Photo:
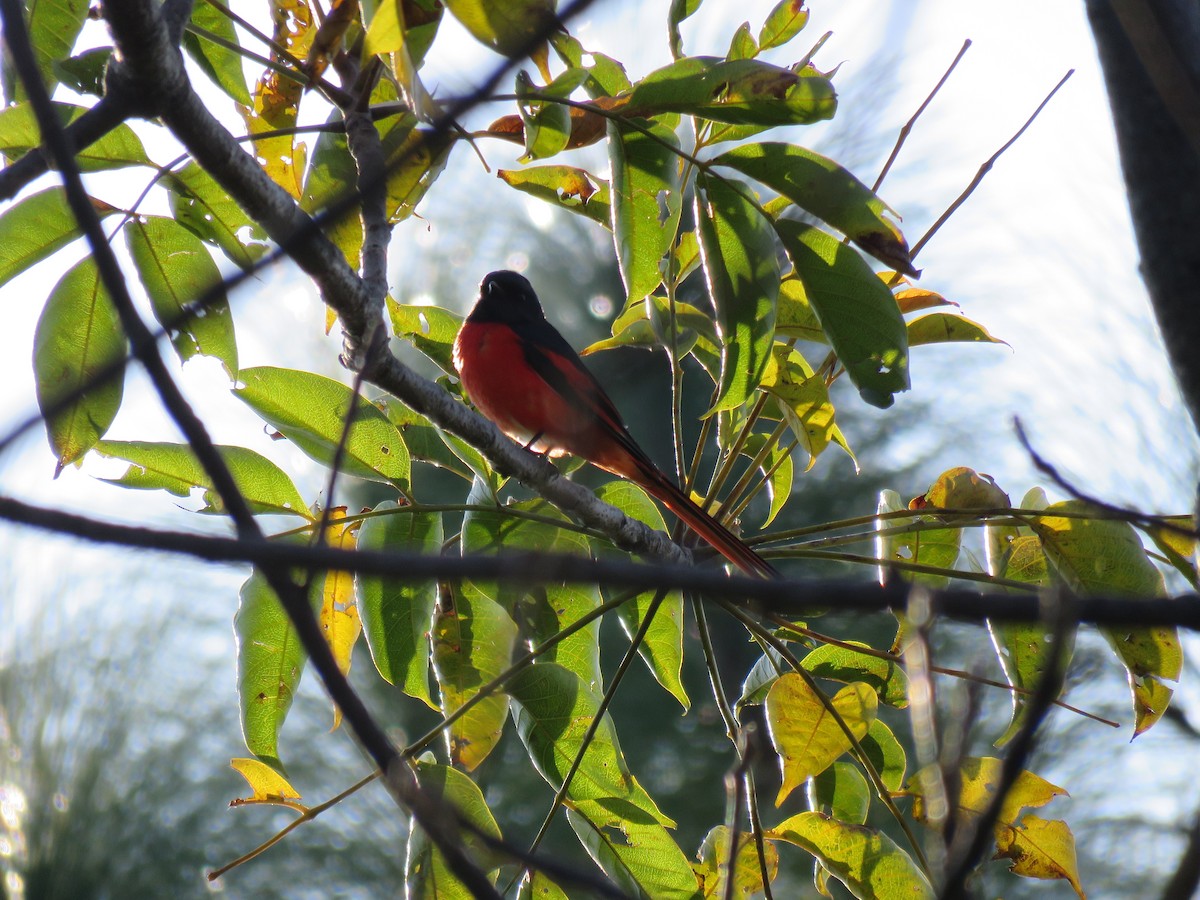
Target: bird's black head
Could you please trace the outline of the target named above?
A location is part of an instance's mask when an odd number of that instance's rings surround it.
[[[509,323],[534,322],[544,319],[544,313],[533,287],[525,277],[513,271],[502,270],[489,273],[484,277],[480,285],[480,296],[470,316],[477,321],[497,321]]]

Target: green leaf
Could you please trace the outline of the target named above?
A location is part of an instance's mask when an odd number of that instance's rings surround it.
[[[964,316],[945,312],[937,312],[920,317],[909,322],[907,327],[909,347],[925,344],[959,342],[965,343],[976,342],[987,342],[1008,345],[1006,342],[991,335],[985,327]]]
[[[726,60],[752,59],[758,55],[759,49],[757,43],[750,30],[749,23],[745,22],[737,28],[731,40],[730,47],[726,55]]]
[[[174,218],[204,241],[220,248],[229,259],[243,268],[251,266],[267,249],[265,231],[245,214],[222,187],[196,163],[192,163],[167,176],[164,181],[170,196],[171,208]]]
[[[612,206],[608,182],[592,175],[583,169],[559,165],[547,165],[515,170],[497,169],[497,176],[515,189],[543,200],[557,207],[586,217],[608,229],[612,229]]]
[[[570,521],[539,500],[492,511],[470,510],[464,516],[462,531],[463,554],[478,555],[526,551],[570,554],[582,557],[590,557],[590,544],[585,536],[568,528]],[[499,584],[491,581],[472,581],[469,585],[501,606],[520,626],[522,637],[533,644],[540,644],[593,611],[600,603],[599,589],[594,585],[548,584],[533,588]],[[559,642],[540,659],[563,665],[594,688],[601,688],[603,684],[599,653],[599,620]],[[533,513],[552,518],[561,518],[562,526],[513,515],[513,513]]]
[[[383,122],[379,127],[387,169],[386,190],[387,212],[390,224],[395,224],[408,218],[415,213],[416,207],[444,169],[449,153],[455,142],[452,136],[436,134],[432,131],[411,127],[409,117],[397,118]]]
[[[760,31],[758,42],[761,51],[784,45],[804,28],[809,18],[809,11],[803,8],[805,0],[780,0],[768,15]]]
[[[626,896],[659,900],[696,900],[698,888],[696,876],[687,859],[668,830],[627,801],[614,799],[603,805],[585,800],[578,808],[567,807],[568,821],[588,853]]]
[[[895,393],[909,388],[906,326],[892,295],[859,254],[820,229],[792,220],[776,220],[775,227],[802,283],[807,297],[841,363],[866,402],[882,408],[890,407]]]
[[[1162,575],[1148,557],[1135,530],[1126,522],[1112,519],[1054,516],[1056,512],[1080,513],[1091,510],[1086,503],[1074,500],[1053,504],[1031,523],[1055,572],[1073,590],[1081,594],[1122,595],[1132,599],[1164,596],[1166,592]],[[1165,711],[1172,692],[1160,680],[1179,681],[1183,659],[1177,629],[1165,627],[1147,628],[1109,627],[1102,630],[1127,670],[1135,711],[1135,736],[1150,728]]]
[[[836,111],[837,99],[831,83],[822,76],[803,76],[786,69],[751,59],[724,60],[716,57],[695,56],[681,59],[648,75],[634,86],[624,110],[627,115],[655,115],[667,112],[690,114],[714,121],[738,125],[784,125],[807,124],[831,118]]]
[[[242,65],[243,56],[235,51],[189,31],[184,31],[182,45],[189,55],[212,81],[237,103],[243,106],[250,106],[251,99]],[[210,2],[198,2],[192,8],[191,23],[222,38],[236,46],[239,42],[237,33],[230,17]]]
[[[790,671],[789,665],[778,652],[767,646],[766,651],[749,671],[743,682],[742,692],[736,704],[737,711],[748,705],[760,705],[764,702],[771,687],[783,673]]]
[[[556,155],[567,147],[571,135],[572,127],[570,111],[565,105],[553,102],[544,102],[527,109],[523,104],[521,108],[521,116],[524,126],[526,153],[519,159],[522,163],[538,159],[545,159]]]
[[[120,372],[108,381],[87,390],[52,417],[48,411],[63,398],[90,384],[99,371],[126,356],[127,342],[115,309],[101,282],[94,258],[88,257],[67,271],[51,291],[37,325],[34,338],[34,368],[38,405],[47,419],[48,438],[58,461],[56,473],[82,458],[106,432],[119,410],[123,394],[124,373]]]
[[[628,298],[637,301],[652,293],[661,281],[659,262],[673,245],[682,209],[679,161],[674,151],[680,146],[673,130],[660,123],[650,123],[649,130],[657,139],[611,121],[608,125],[608,145],[612,176],[612,226],[618,261]]]
[[[781,805],[791,792],[808,778],[820,773],[846,752],[852,745],[849,737],[815,692],[799,674],[787,673],[776,679],[767,696],[765,706],[770,736],[778,754],[783,775],[781,786],[776,799],[776,806]],[[877,696],[868,684],[854,683],[842,689],[829,701],[855,738],[862,740],[876,716]]]
[[[798,351],[782,344],[773,346],[772,358],[760,386],[777,400],[779,410],[795,436],[809,456],[807,470],[812,468],[817,458],[831,442],[841,446],[853,460],[854,456],[843,433],[835,421],[835,410],[829,396],[829,390],[823,378],[815,374],[812,368]]]
[[[93,172],[142,165],[149,166],[154,165],[147,156],[141,141],[127,124],[122,123],[76,154],[75,159],[82,172]],[[31,105],[25,103],[0,111],[0,152],[13,160],[41,146],[41,132]],[[64,127],[81,117],[87,110],[83,107],[62,103],[52,103],[55,113]]]
[[[992,642],[1008,683],[1032,691],[1039,685],[1048,673],[1047,654],[1050,647],[1048,629],[1035,622],[1002,622],[989,619],[987,623]],[[996,566],[989,565],[989,572],[1000,577],[1037,586],[1050,584],[1049,566],[1039,538],[1031,534],[1017,534],[1011,538]],[[1013,715],[1008,727],[995,746],[1003,746],[1017,734],[1026,719],[1028,695],[1012,692]],[[1073,650],[1074,632],[1067,635],[1060,666],[1065,670]],[[1016,588],[1007,588],[1012,593]]]
[[[842,822],[860,825],[865,824],[870,804],[871,791],[868,782],[852,763],[838,761],[808,782],[808,800],[812,808]]]
[[[777,303],[776,334],[784,336],[812,342],[828,344],[829,340],[809,300],[801,279],[794,272],[782,279]]]
[[[933,900],[937,895],[927,878],[909,855],[884,834],[874,829],[839,821],[817,812],[804,812],[790,818],[768,831],[767,837],[792,843],[813,854],[829,872],[846,886],[856,898],[927,898]]]
[[[776,442],[767,453],[758,468],[766,480],[766,488],[769,499],[769,508],[766,518],[760,527],[764,529],[771,524],[787,502],[791,494],[794,482],[794,468],[792,456],[780,442]],[[754,459],[768,439],[766,435],[756,433],[748,435],[743,445],[743,455]]]
[[[555,0],[446,0],[447,8],[475,39],[504,56],[515,57],[529,51],[528,44],[536,34],[548,31],[555,21]]]
[[[186,444],[131,441],[99,441],[94,448],[102,456],[124,460],[132,464],[120,478],[102,480],[128,488],[144,490],[165,490],[176,496],[187,497],[196,489],[202,490],[205,506],[198,512],[224,515],[227,510],[190,446]],[[230,470],[239,489],[254,513],[298,515],[310,521],[313,517],[291,479],[274,463],[249,448],[220,445],[216,448]]]
[[[0,217],[0,286],[47,257],[82,234],[73,213],[68,206],[63,188],[51,188],[25,198],[7,209]],[[92,199],[92,205],[101,219],[119,211],[105,203]]]
[[[702,895],[706,898],[721,898],[726,896],[726,882],[729,877],[729,854],[731,834],[728,825],[720,825],[711,829],[705,837],[697,854],[699,865],[693,866],[702,884]],[[734,880],[731,897],[748,898],[763,892],[764,886],[763,870],[754,835],[741,831],[738,835],[737,849],[734,858]],[[773,844],[764,841],[763,847],[768,879],[773,881],[778,871],[778,852]]]
[[[503,837],[478,785],[461,771],[423,759],[416,764],[416,776],[422,792],[433,801],[451,805],[462,818],[480,832],[494,838]],[[450,869],[441,853],[414,820],[411,824],[408,845],[405,885],[407,896],[417,898],[471,898],[472,894]],[[490,849],[476,833],[462,829],[462,846],[477,865],[493,874],[507,860]]]
[[[479,693],[479,689],[510,666],[518,635],[517,626],[503,608],[468,582],[448,596],[451,601],[435,615],[433,631],[433,665],[440,691],[440,703],[443,714],[448,716]],[[450,759],[471,772],[489,755],[499,741],[508,714],[509,702],[507,695],[497,692],[478,702],[451,726],[447,733]]]
[[[279,758],[278,736],[289,711],[307,659],[298,637],[278,598],[261,572],[256,569],[242,586],[239,607],[234,619],[234,629],[237,642],[238,692],[243,734],[247,749],[258,758],[283,774],[284,768]],[[316,579],[318,594],[322,579]]]
[[[748,188],[699,174],[696,179],[696,215],[701,253],[708,289],[714,305],[722,349],[722,364],[719,394],[709,413],[739,407],[751,396],[760,384],[770,357],[774,338],[775,302],[779,290],[780,274],[771,227],[768,221],[741,193]]]
[[[804,667],[815,676],[845,683],[863,682],[871,686],[877,693],[880,701],[896,708],[906,708],[908,704],[907,692],[908,682],[903,667],[895,661],[857,652],[846,647],[828,644],[819,647],[808,654],[801,661]],[[847,642],[869,649],[869,645],[858,642]]]
[[[556,664],[539,662],[516,673],[505,687],[515,702],[513,713],[520,737],[538,771],[555,790],[559,789],[582,745],[582,740],[599,708],[600,694],[572,672]],[[567,794],[568,803],[581,811],[602,828],[616,824],[614,801],[625,801],[635,821],[644,823],[650,821],[672,828],[675,824],[659,810],[651,798],[630,773],[618,743],[615,725],[607,712],[592,741],[587,747]]]
[[[449,375],[457,376],[452,356],[454,341],[463,321],[461,316],[437,306],[399,304],[389,296],[385,301],[394,334],[409,341],[419,350]]]
[[[682,592],[672,590],[660,603],[654,619],[637,651],[660,685],[678,701],[686,712],[691,703],[682,682],[684,612]],[[616,507],[630,517],[643,522],[656,530],[666,531],[666,524],[658,508],[642,488],[627,481],[615,480],[604,485],[596,492],[599,499]],[[618,608],[617,616],[626,633],[631,639],[639,630],[654,596],[653,590],[640,594]]]
[[[344,133],[322,132],[317,138],[309,163],[300,201],[301,208],[312,216],[334,203],[345,197],[348,190],[357,183],[357,170]],[[357,270],[360,264],[363,235],[360,218],[355,205],[339,216],[324,219],[323,227],[325,234],[342,251],[351,267]],[[333,111],[326,124],[340,124],[343,118],[339,111]],[[408,127],[415,125],[415,116]]]
[[[88,0],[58,0],[51,2],[30,0],[23,5],[27,12],[27,30],[40,74],[48,94],[53,95],[58,80],[53,64],[68,57],[86,20],[89,6]],[[28,99],[27,90],[16,73],[6,49],[0,60],[2,67],[0,74],[3,82],[5,106]]]
[[[353,405],[355,419],[341,461],[342,471],[355,477],[392,483],[403,493],[409,493],[410,459],[408,451],[397,429],[377,407],[361,397],[356,399],[351,389],[336,381],[311,373],[272,367],[260,367],[241,371],[240,378],[245,387],[233,389],[234,394],[311,458],[325,465],[331,465],[343,432],[345,419]]]
[[[879,774],[883,783],[890,791],[895,792],[900,790],[905,778],[907,761],[905,750],[889,727],[877,718],[872,723],[866,735],[859,742],[865,756]]]
[[[114,51],[112,47],[98,47],[53,63],[54,71],[61,83],[77,93],[100,97],[104,95],[104,85],[105,71]]]
[[[701,4],[702,0],[671,0],[668,17],[668,24],[669,40],[672,56],[677,59],[684,55],[679,26],[683,21],[695,14]]]
[[[912,266],[907,244],[899,229],[885,214],[893,212],[872,191],[834,161],[792,144],[767,142],[741,145],[725,152],[711,161],[713,166],[727,166],[761,182],[809,213],[841,231],[862,249],[896,270],[912,276],[919,274]]]
[[[394,398],[382,398],[379,402],[389,419],[400,431],[413,459],[448,470],[471,482],[474,476],[470,467],[462,461],[443,439],[443,434],[424,417],[414,412]],[[413,489],[419,491],[420,481]]]
[[[167,329],[180,359],[183,363],[197,354],[220,359],[231,379],[235,378],[238,370],[238,354],[232,319],[220,272],[205,246],[193,233],[169,218],[130,219],[124,230],[127,244],[143,285],[150,299],[156,320]],[[215,299],[207,303],[203,310],[184,316],[184,307],[215,287],[219,289]]]
[[[429,688],[430,632],[437,599],[437,585],[434,581],[417,582],[407,579],[360,575],[356,575],[357,604],[365,638],[376,668],[385,680],[402,688],[405,693],[437,709]],[[444,537],[441,513],[404,510],[390,500],[375,507],[376,516],[365,519],[359,533],[358,546],[362,550],[433,554],[439,554]]]

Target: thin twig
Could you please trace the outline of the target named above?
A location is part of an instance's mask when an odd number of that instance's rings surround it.
[[[946,82],[958,64],[972,44],[971,40],[967,39],[937,83],[900,131],[895,144],[889,156],[880,171],[872,187],[872,192],[877,192],[885,179],[913,128],[917,120],[923,113]]]
[[[1074,73],[1074,69],[1070,69],[1047,95],[1016,133],[990,157],[982,164],[974,177],[965,190],[956,198],[913,247],[910,255],[913,259],[943,225],[971,195],[1004,152],[1016,142],[1030,126],[1034,120],[1057,92]]]
[[[1200,533],[1194,528],[1183,527],[1163,516],[1145,513],[1132,509],[1112,504],[1085,493],[1074,485],[1059,472],[1057,468],[1034,449],[1019,418],[1014,416],[1013,424],[1019,441],[1029,456],[1033,465],[1070,496],[1106,513],[1111,517],[1139,525],[1140,527],[1168,531],[1193,540],[1200,539]]]

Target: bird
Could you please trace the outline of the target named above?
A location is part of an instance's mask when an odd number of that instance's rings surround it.
[[[489,273],[481,280],[479,297],[457,333],[453,349],[453,361],[463,389],[476,408],[515,441],[531,451],[555,457],[571,454],[642,487],[746,575],[779,578],[778,571],[690,498],[652,461],[630,434],[615,405],[569,343],[547,319],[532,284],[520,273],[503,270]]]

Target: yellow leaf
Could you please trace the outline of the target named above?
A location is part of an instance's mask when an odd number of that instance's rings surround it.
[[[324,635],[331,648],[340,670],[347,675],[350,669],[353,648],[361,632],[361,623],[355,599],[353,574],[345,571],[329,571],[325,577],[319,621]],[[338,508],[332,512],[327,542],[330,546],[345,550],[356,550],[357,534],[361,520],[350,523],[335,524],[345,515],[345,508]],[[333,730],[340,726],[341,711],[335,707]]]
[[[810,777],[819,774],[850,748],[851,742],[843,729],[805,680],[795,673],[787,673],[775,681],[766,698],[766,714],[771,737],[780,758],[783,777],[776,804],[780,805],[792,791]],[[831,700],[831,704],[856,739],[864,737],[876,715],[878,700],[875,691],[865,683],[855,682],[840,690]]]
[[[1134,737],[1142,734],[1158,721],[1168,706],[1174,691],[1152,676],[1136,677],[1130,673],[1128,677],[1133,697],[1135,716]]]
[[[1041,879],[1066,879],[1081,899],[1087,897],[1079,883],[1074,837],[1064,821],[1044,820],[1032,814],[1027,816],[1015,827],[997,827],[997,858],[1006,858],[1014,861],[1010,869],[1014,874]]]
[[[960,769],[961,788],[958,806],[960,812],[968,817],[980,815],[987,807],[1001,778],[1002,760],[992,757],[966,758]],[[1024,807],[1042,807],[1057,796],[1067,796],[1067,791],[1026,770],[1021,772],[1007,794],[998,818],[999,823],[1011,825]],[[913,774],[907,787],[914,797],[913,815],[920,820],[925,818],[925,797],[935,773],[932,767],[926,767]]]
[[[244,777],[253,793],[250,797],[237,799],[232,803],[238,805],[257,803],[274,803],[304,809],[299,803],[285,802],[298,800],[301,796],[280,773],[260,760],[251,758],[233,758],[230,763],[231,767]]]

